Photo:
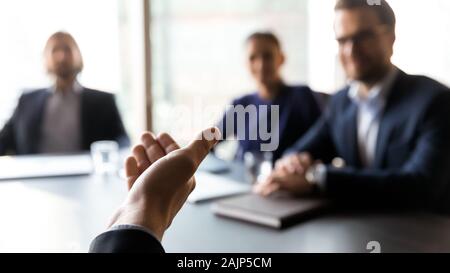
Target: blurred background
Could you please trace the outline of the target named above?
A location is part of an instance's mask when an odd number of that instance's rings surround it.
[[[346,82],[337,60],[337,44],[334,40],[333,25],[333,12],[334,0],[211,0],[207,1],[197,0],[39,0],[17,0],[0,2],[0,34],[2,38],[0,45],[0,128],[10,116],[23,90],[49,86],[50,82],[43,65],[43,47],[48,37],[55,31],[63,30],[72,33],[79,44],[84,58],[85,68],[80,78],[81,85],[115,93],[128,132],[135,141],[142,130],[150,128],[157,132],[166,131],[176,134],[176,123],[189,124],[188,129],[195,131],[220,117],[220,111],[208,114],[206,120],[203,112],[188,111],[189,115],[179,112],[180,106],[193,110],[199,105],[224,107],[232,98],[256,90],[245,66],[245,38],[251,33],[258,30],[271,30],[280,37],[287,59],[282,73],[288,84],[306,83],[316,90],[332,94]],[[446,0],[427,0],[425,12],[423,0],[389,0],[398,16],[397,39],[394,63],[406,72],[424,74],[450,85],[450,16],[450,2]]]
[[[272,31],[279,37],[287,59],[282,72],[283,79],[290,85],[307,84],[316,91],[331,94],[344,86],[346,80],[337,58],[338,48],[333,29],[335,0],[48,0],[0,1],[0,129],[11,116],[21,94],[27,90],[49,87],[52,83],[44,68],[44,46],[50,35],[57,31],[70,32],[79,44],[84,61],[84,70],[78,79],[83,86],[114,93],[127,132],[133,143],[137,142],[142,131],[169,132],[183,145],[197,131],[218,121],[230,100],[257,90],[246,66],[246,38],[255,31]],[[0,252],[19,252],[26,251],[55,252],[86,251],[92,239],[103,230],[111,215],[126,195],[123,169],[111,176],[92,175],[91,157],[87,154],[80,157],[0,157],[0,178]],[[365,251],[366,243],[381,236],[380,230],[391,228],[405,237],[385,236],[392,239],[394,252],[396,243],[404,243],[407,250],[422,241],[428,251],[443,250],[442,245],[450,245],[448,234],[449,220],[419,217],[406,222],[396,215],[379,218],[368,217],[359,223],[350,217],[334,226],[327,218],[319,226],[307,225],[294,232],[276,233],[263,231],[250,226],[232,224],[213,218],[208,205],[189,208],[174,223],[177,227],[163,242],[169,252],[226,250],[253,251],[278,251],[277,246],[282,246],[284,251],[296,252],[303,249],[330,252],[348,251],[347,246],[358,246],[357,251]],[[397,15],[397,38],[393,62],[408,74],[424,74],[450,86],[450,0],[388,0]],[[232,159],[234,141],[216,150],[219,157]],[[217,186],[212,178],[203,176],[206,192]],[[245,175],[244,169],[236,169],[238,174]],[[391,219],[395,224],[387,224],[382,220]],[[203,240],[191,245],[189,239],[198,240]],[[198,229],[203,236],[193,236]],[[316,231],[321,236],[310,237]],[[268,249],[259,248],[263,243]]]

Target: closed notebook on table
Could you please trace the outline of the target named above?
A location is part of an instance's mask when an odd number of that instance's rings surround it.
[[[212,209],[216,215],[261,225],[277,229],[281,229],[309,219],[325,211],[330,205],[328,200],[316,198],[297,198],[285,193],[280,193],[267,197],[263,197],[253,194],[247,194],[222,200],[213,204]]]

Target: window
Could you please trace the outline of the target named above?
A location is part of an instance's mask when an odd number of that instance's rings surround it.
[[[196,132],[205,126],[212,125],[221,116],[225,106],[234,97],[256,90],[246,69],[244,41],[251,32],[258,30],[272,30],[281,38],[288,59],[283,71],[285,80],[290,83],[300,83],[308,80],[307,66],[308,49],[307,44],[307,2],[295,0],[274,1],[262,0],[233,1],[227,0],[153,0],[152,5],[152,43],[153,61],[152,74],[154,105],[153,118],[156,131],[166,131],[175,134],[181,142],[188,140]]]

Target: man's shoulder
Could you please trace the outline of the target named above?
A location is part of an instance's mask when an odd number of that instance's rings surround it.
[[[335,94],[332,95],[329,100],[329,107],[334,107],[341,106],[343,107],[347,105],[347,104],[352,101],[349,98],[348,93],[350,88],[348,85],[336,91]]]
[[[392,86],[394,92],[403,94],[405,98],[413,99],[418,97],[423,99],[427,97],[432,98],[442,93],[450,91],[448,87],[438,81],[426,76],[422,75],[414,75],[408,74],[400,70],[398,77],[394,83],[393,88]],[[346,104],[350,101],[348,94],[350,88],[348,85],[343,88],[337,91],[331,98],[331,103],[335,105],[339,105]]]
[[[438,100],[447,97],[450,93],[448,87],[438,81],[423,75],[411,75],[400,71],[399,77],[394,85],[392,94],[391,95],[391,100],[402,101],[406,104],[417,109],[417,110],[422,109],[426,110]]]
[[[116,96],[113,94],[108,92],[95,89],[88,88],[84,87],[82,93],[83,91],[83,95],[88,97],[101,99],[108,98],[113,98]]]
[[[436,80],[426,76],[422,75],[411,75],[404,73],[402,78],[404,89],[408,89],[407,91],[411,93],[415,93],[419,95],[428,95],[432,96],[440,93],[449,91],[448,87],[442,83]]]
[[[26,100],[31,99],[45,95],[49,94],[49,88],[40,88],[38,89],[25,89],[22,94],[20,98]]]
[[[38,89],[27,89],[23,91],[21,98],[25,100],[33,99],[34,98],[48,95],[52,92],[50,88],[40,88]],[[82,90],[82,94],[85,96],[96,98],[114,98],[114,94],[104,91],[83,87]]]
[[[21,109],[23,108],[27,110],[31,107],[32,108],[41,105],[50,94],[50,92],[48,88],[43,88],[39,89],[24,89],[18,101],[18,108]]]
[[[115,95],[107,92],[94,89],[87,88],[83,88],[81,95],[83,104],[88,105],[95,108],[98,107],[102,107],[106,109],[111,109],[111,107],[115,107]]]

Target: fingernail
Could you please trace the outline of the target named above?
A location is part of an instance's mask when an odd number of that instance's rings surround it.
[[[167,138],[167,134],[165,133],[163,133],[157,136],[159,137],[157,138],[161,145],[162,144],[164,146],[166,146],[172,143],[169,142],[171,142],[170,139]]]
[[[150,136],[149,134],[145,134],[143,135],[142,135],[141,139],[142,143],[145,147],[149,147],[151,144]]]
[[[221,138],[221,134],[219,130],[217,128],[213,127],[208,129],[204,131],[203,132],[202,137],[208,141],[214,141],[215,143],[219,141]]]

